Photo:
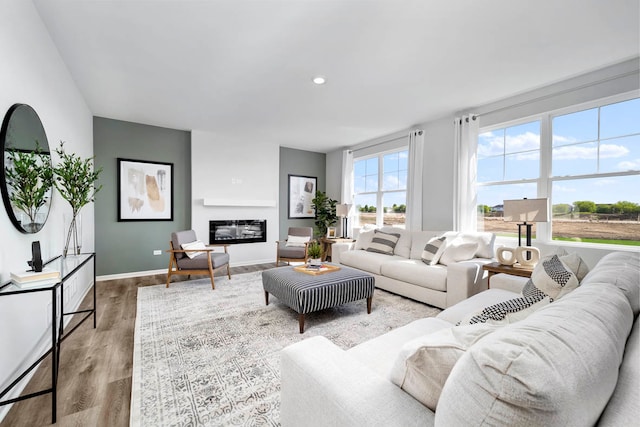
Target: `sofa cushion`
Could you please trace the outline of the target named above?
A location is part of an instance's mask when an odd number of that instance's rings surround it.
[[[346,351],[359,360],[384,378],[388,378],[392,368],[396,362],[398,355],[404,344],[418,337],[423,336],[444,329],[451,328],[452,324],[443,320],[431,317],[416,320],[408,324],[392,330],[375,338],[364,342],[353,347]]]
[[[444,233],[441,231],[412,231],[411,234],[411,245],[410,254],[409,258],[413,259],[420,260],[425,246],[432,238],[441,236]]]
[[[444,251],[446,247],[446,239],[443,235],[443,237],[433,238],[425,245],[421,258],[424,263],[429,265],[433,265],[437,264],[440,257]]]
[[[534,313],[524,321],[500,328],[470,348],[454,367],[443,389],[436,414],[436,425],[474,425],[481,419],[485,425],[595,425],[615,388],[627,338],[633,322],[633,313],[622,291],[612,284],[598,284],[594,286],[582,286],[561,299]]]
[[[440,291],[446,291],[447,283],[447,270],[446,266],[440,265],[427,265],[421,261],[408,259],[399,259],[392,262],[382,263],[380,272],[384,276],[423,287]]]
[[[341,253],[340,258],[341,264],[345,265],[375,274],[381,275],[381,266],[386,263],[398,260],[405,260],[405,258],[394,255],[388,255],[365,251],[363,250],[351,250]]]
[[[390,233],[384,232],[380,230],[374,230],[374,234],[371,242],[366,250],[370,252],[392,255],[394,253],[394,249],[400,237],[400,233]]]
[[[599,426],[629,426],[637,424],[640,419],[640,386],[638,383],[640,376],[640,318],[637,318],[627,342],[625,349],[624,358],[620,368],[618,380],[615,390],[605,409],[598,423]]]
[[[414,339],[404,344],[399,353],[389,375],[390,380],[431,410],[435,411],[443,387],[454,365],[469,347],[485,336],[493,332],[499,326],[482,324],[443,329]]]
[[[444,265],[448,265],[452,263],[469,260],[475,257],[478,247],[478,242],[466,242],[461,239],[457,239],[447,245],[438,262]]]

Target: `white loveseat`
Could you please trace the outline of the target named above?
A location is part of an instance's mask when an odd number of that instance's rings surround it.
[[[390,374],[405,343],[440,330],[457,328],[454,324],[479,308],[518,297],[518,293],[494,288],[494,279],[502,275],[492,276],[492,288],[445,310],[434,318],[421,319],[345,351],[323,337],[314,337],[286,347],[281,353],[281,422],[282,426],[393,426],[528,425],[613,426],[636,425],[640,417],[640,342],[638,313],[640,309],[640,253],[619,252],[606,255],[585,277],[578,288],[556,301],[537,310],[523,320],[503,326],[471,345],[455,363],[444,383],[435,413],[389,380]]]
[[[441,308],[449,307],[487,288],[487,275],[482,268],[483,264],[494,261],[494,250],[495,234],[486,232],[468,233],[433,231],[408,231],[396,228],[384,227],[379,231],[401,234],[392,255],[370,252],[366,250],[371,243],[375,230],[360,232],[355,243],[347,245],[333,244],[331,261],[371,273],[375,278],[376,287]],[[440,262],[434,265],[426,265],[421,258],[425,246],[432,238],[445,235],[448,244],[455,246],[456,242],[469,243],[477,243],[477,250],[463,261],[455,262],[456,256],[445,265]]]

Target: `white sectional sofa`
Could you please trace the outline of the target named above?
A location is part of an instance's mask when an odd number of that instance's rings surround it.
[[[366,250],[371,243],[375,230],[360,232],[354,244],[333,244],[331,261],[368,272],[375,276],[376,287],[441,308],[449,307],[487,288],[487,275],[482,269],[483,264],[494,261],[494,250],[495,234],[486,232],[468,233],[433,231],[407,231],[399,228],[383,227],[379,231],[401,234],[392,255],[370,252]],[[445,235],[448,243],[456,242],[477,243],[477,249],[468,260],[444,264],[426,265],[421,258],[425,246],[432,238]]]
[[[495,288],[500,282],[508,282],[511,289],[522,286],[522,279],[509,276],[504,280],[492,280],[492,288],[446,309],[436,317],[418,320],[345,351],[323,337],[314,337],[286,347],[281,353],[281,422],[282,426],[420,426],[431,425],[454,426],[487,425],[506,426],[519,425],[616,426],[637,425],[640,415],[640,329],[638,315],[640,308],[640,253],[616,252],[605,256],[587,275],[575,290],[534,312],[524,319],[498,328],[472,344],[454,364],[445,380],[434,412],[389,380],[402,348],[410,341],[461,328],[454,324],[479,308],[518,297],[519,293]]]

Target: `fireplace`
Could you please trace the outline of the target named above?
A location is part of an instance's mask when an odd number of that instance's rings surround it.
[[[252,219],[250,220],[215,220],[209,221],[209,244],[234,244],[249,243],[266,242],[266,219]]]

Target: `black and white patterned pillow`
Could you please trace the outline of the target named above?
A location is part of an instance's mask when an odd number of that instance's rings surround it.
[[[421,256],[422,261],[426,264],[431,265],[437,264],[440,258],[446,247],[446,237],[442,236],[440,237],[431,239],[425,246]]]
[[[401,235],[397,233],[389,233],[381,231],[376,229],[373,238],[366,251],[383,254],[392,255],[395,247]]]

